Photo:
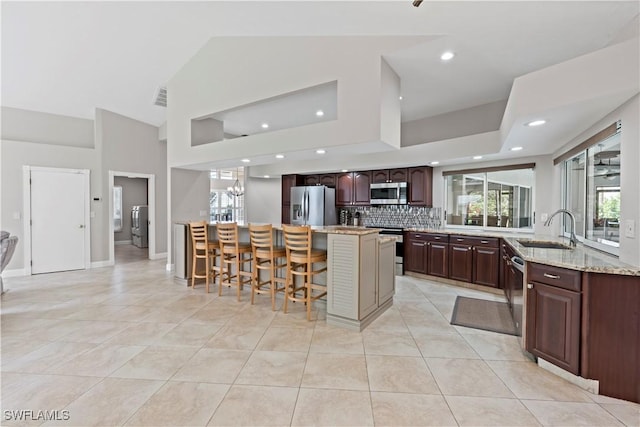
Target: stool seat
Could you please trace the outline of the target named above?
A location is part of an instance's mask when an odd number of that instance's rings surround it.
[[[283,247],[278,246],[274,246],[273,249],[273,254],[276,256],[285,257],[286,255],[286,249]],[[265,258],[269,257],[271,252],[269,249],[257,248],[256,249],[256,254],[261,258]]]
[[[309,256],[312,263],[318,262],[322,262],[326,261],[327,254],[326,250],[312,249]],[[308,258],[307,252],[301,251],[291,251],[290,256],[291,261],[298,263],[306,263]]]

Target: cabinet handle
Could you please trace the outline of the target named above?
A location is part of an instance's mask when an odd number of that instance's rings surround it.
[[[465,239],[459,238],[455,239],[459,242],[464,240]]]
[[[439,237],[435,237],[435,240],[439,240],[442,238]]]
[[[485,240],[481,240],[481,243],[484,244],[488,244],[489,242]]]
[[[473,250],[475,248],[472,248],[471,246],[467,248],[470,250]]]
[[[429,242],[428,241],[427,246],[430,246],[432,244]]]
[[[533,289],[534,285],[532,283],[528,283],[530,284],[527,284],[527,288],[529,289]]]
[[[544,273],[543,276],[552,279],[559,279],[560,277],[559,275],[555,275],[547,273]]]

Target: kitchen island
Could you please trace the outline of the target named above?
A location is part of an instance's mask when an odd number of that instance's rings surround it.
[[[395,239],[379,236],[379,229],[353,226],[312,226],[313,247],[327,251],[327,272],[317,276],[315,280],[327,286],[326,307],[328,324],[359,331],[363,329],[390,307],[393,303],[393,295],[395,291]],[[190,239],[183,237],[180,244],[176,243],[176,267],[183,258],[182,263],[187,265],[179,277],[186,278],[190,275],[188,266],[190,257]],[[274,224],[274,244],[284,247],[284,242],[281,225]],[[174,233],[178,236],[188,236],[186,221],[175,224]],[[240,241],[249,243],[248,225],[239,225]],[[215,223],[210,225],[210,236],[215,236]]]

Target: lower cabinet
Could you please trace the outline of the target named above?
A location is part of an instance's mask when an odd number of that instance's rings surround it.
[[[448,260],[449,248],[449,244],[438,241],[429,241],[427,248],[427,274],[444,278],[449,277],[449,264]]]
[[[409,237],[406,239],[404,261],[406,271],[411,271],[423,274],[428,274],[427,269],[427,261],[428,257],[427,252],[427,242],[421,238],[423,235],[413,233],[409,233]]]
[[[580,349],[581,291],[580,272],[534,263],[527,263],[528,274],[527,293],[526,349],[531,353],[574,374],[579,376],[580,362]]]
[[[498,245],[496,241],[496,247],[480,246],[473,246],[473,277],[472,282],[476,284],[494,287],[499,287],[500,252]]]
[[[450,265],[449,272],[449,278],[466,282],[472,282],[473,274],[473,256],[472,247],[465,244],[452,244],[449,245],[449,261]]]

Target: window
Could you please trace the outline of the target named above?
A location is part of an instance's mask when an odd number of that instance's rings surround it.
[[[534,182],[533,164],[527,164],[493,168],[444,172],[446,188],[446,224],[457,226],[521,228],[532,228],[533,222],[532,190]]]
[[[616,255],[620,239],[619,229],[620,221],[620,201],[621,197],[620,186],[620,125],[611,126],[589,140],[587,146],[581,145],[582,151],[563,161],[564,194],[563,207],[571,211],[576,218],[576,234],[586,244]],[[569,234],[569,224],[565,223],[564,233]]]
[[[121,232],[123,227],[122,208],[122,186],[113,186],[113,208],[114,228],[114,232]]]
[[[232,195],[228,190],[234,183],[236,178],[243,187],[244,185],[244,171],[242,167],[237,170],[212,170],[210,174],[210,221],[234,221],[240,223],[244,223],[245,216],[244,207],[244,195],[236,196]]]

